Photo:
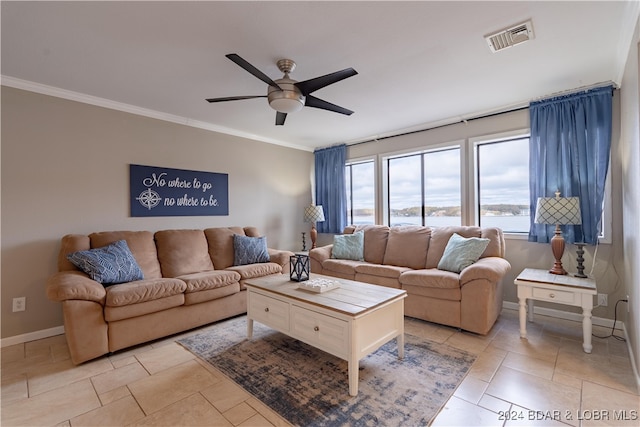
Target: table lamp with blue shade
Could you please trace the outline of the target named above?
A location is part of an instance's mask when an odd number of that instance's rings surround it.
[[[551,241],[552,250],[555,260],[554,265],[549,272],[553,274],[563,275],[567,274],[562,265],[561,259],[565,248],[565,244],[560,225],[578,225],[582,223],[581,218],[580,202],[578,197],[560,197],[560,191],[556,191],[555,197],[546,197],[538,198],[536,208],[535,223],[542,224],[556,224],[555,233]]]

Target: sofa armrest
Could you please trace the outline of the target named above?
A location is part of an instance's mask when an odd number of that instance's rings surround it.
[[[323,269],[323,262],[326,260],[331,258],[331,254],[333,246],[332,244],[324,246],[315,248],[310,250],[309,252],[311,272],[316,273],[322,273]]]
[[[46,292],[49,299],[54,301],[77,300],[83,300],[96,302],[104,306],[106,295],[106,291],[103,285],[91,279],[84,273],[77,271],[63,271],[52,275],[47,281],[47,287]]]
[[[309,257],[314,260],[321,264],[326,260],[331,258],[331,256],[333,245],[331,244],[326,246],[318,247],[314,248],[309,251]]]
[[[486,257],[478,260],[478,261],[461,271],[460,276],[460,285],[461,287],[470,282],[481,279],[496,283],[502,279],[510,269],[511,265],[506,259],[498,257]]]
[[[273,249],[268,248],[268,252],[270,257],[270,261],[274,263],[281,265],[283,274],[288,274],[289,271],[290,257],[294,255],[294,253],[290,251]]]

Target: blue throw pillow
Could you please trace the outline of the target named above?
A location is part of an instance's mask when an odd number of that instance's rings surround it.
[[[109,285],[144,279],[143,273],[132,254],[125,240],[120,240],[104,247],[88,250],[75,252],[67,255],[67,259],[82,271],[89,275],[90,278],[105,285]]]
[[[448,242],[442,257],[438,264],[437,269],[459,273],[465,268],[476,262],[489,244],[489,239],[476,237],[466,238],[454,233]]]
[[[234,265],[237,266],[258,263],[265,263],[270,261],[270,257],[268,251],[266,237],[251,237],[234,234]]]
[[[364,233],[362,230],[351,234],[338,235],[334,236],[333,249],[332,247],[331,257],[337,259],[344,259],[360,261],[364,260],[363,254],[364,240]]]

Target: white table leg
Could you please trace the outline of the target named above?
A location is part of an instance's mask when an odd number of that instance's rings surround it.
[[[350,396],[357,396],[358,392],[359,368],[359,362],[356,357],[353,356],[348,359],[348,372],[349,392]]]
[[[592,315],[591,312],[591,308],[583,307],[583,350],[587,353],[591,353],[592,349],[592,323],[591,319]]]
[[[253,331],[253,319],[249,318],[247,318],[247,335],[248,339],[252,339]]]
[[[398,356],[399,360],[404,358],[404,334],[402,331],[397,337]]]
[[[527,309],[528,316],[528,320],[529,322],[533,322],[534,318],[534,300],[531,298],[529,298],[527,302],[528,304],[528,311]]]
[[[521,338],[526,338],[526,321],[527,313],[526,302],[526,298],[520,296],[519,301],[519,316],[520,330],[520,334]]]

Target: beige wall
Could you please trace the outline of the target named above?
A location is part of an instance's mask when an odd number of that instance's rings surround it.
[[[629,346],[632,350],[635,362],[637,380],[640,385],[640,377],[637,372],[640,367],[640,245],[638,237],[640,229],[640,221],[639,217],[640,209],[640,95],[639,91],[640,47],[640,19],[636,25],[635,33],[628,56],[622,83],[621,108],[622,112],[621,123],[621,141],[620,148],[616,154],[620,161],[622,173],[622,202],[624,255],[625,292],[629,295],[629,312],[625,323],[630,341]]]
[[[267,238],[269,246],[293,250],[300,249],[300,233],[308,228],[302,221],[303,207],[311,202],[310,172],[313,162],[313,153],[249,140],[2,86],[1,216],[2,241],[1,270],[1,338],[7,338],[60,326],[62,321],[60,304],[48,301],[45,295],[45,279],[56,270],[56,259],[60,238],[65,234],[112,230],[155,230],[173,228],[202,228],[220,226],[256,226]],[[193,170],[225,173],[229,175],[229,216],[166,217],[134,218],[129,216],[129,163]],[[12,313],[12,298],[27,296],[26,312]]]

